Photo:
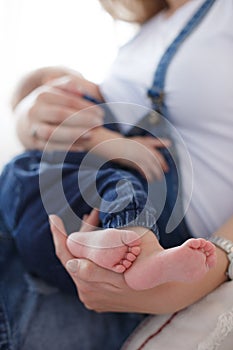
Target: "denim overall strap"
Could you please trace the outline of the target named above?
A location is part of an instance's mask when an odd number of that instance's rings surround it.
[[[159,63],[156,71],[154,75],[154,79],[152,87],[148,91],[148,96],[151,98],[152,102],[153,109],[165,115],[164,110],[164,90],[166,74],[168,67],[179,48],[185,40],[192,32],[198,25],[208,12],[212,5],[214,4],[215,0],[206,0],[201,7],[200,7],[174,40],[167,49],[163,55]]]
[[[185,40],[196,28],[214,3],[216,0],[206,0],[198,9],[181,30],[165,52],[160,60],[154,75],[153,85],[148,91],[148,95],[151,99],[152,103],[152,107],[155,112],[150,113],[144,118],[151,124],[148,128],[154,137],[167,137],[172,141],[172,145],[167,149],[161,150],[169,166],[169,172],[165,174],[166,187],[167,191],[165,204],[161,214],[157,222],[160,233],[160,243],[163,247],[167,248],[181,244],[186,240],[191,237],[191,233],[186,223],[184,215],[186,208],[184,208],[182,188],[182,175],[180,170],[179,157],[177,146],[180,142],[173,127],[167,118],[168,114],[166,106],[164,102],[164,89],[167,70],[173,58],[180,47]],[[152,188],[151,193],[158,193],[158,190]],[[152,126],[151,119],[153,115],[154,121]]]

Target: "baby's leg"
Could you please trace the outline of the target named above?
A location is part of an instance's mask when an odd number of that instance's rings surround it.
[[[100,266],[111,270],[115,272],[121,273],[130,267],[140,253],[140,239],[137,233],[128,230],[106,229],[106,230],[87,232],[75,232],[70,235],[67,240],[67,246],[70,251],[75,257],[86,258],[94,262]]]
[[[138,290],[151,288],[163,283],[174,281],[181,281],[192,282],[203,277],[206,272],[214,265],[215,259],[215,250],[212,244],[202,239],[193,239],[189,240],[179,247],[165,250],[161,247],[154,233],[148,229],[150,226],[155,233],[156,231],[156,211],[148,204],[146,191],[144,183],[132,174],[124,171],[107,169],[104,173],[101,173],[97,185],[99,191],[103,199],[100,206],[100,218],[104,229],[100,231],[86,232],[77,232],[72,234],[68,237],[67,244],[69,249],[74,256],[87,258],[101,266],[120,273],[124,272],[125,279],[128,285],[134,289]],[[125,231],[119,227],[119,223],[127,226],[131,225],[130,231]],[[105,229],[109,227],[115,227],[110,229]],[[148,228],[141,227],[145,225]]]
[[[77,232],[72,234],[68,237],[67,244],[70,251],[74,256],[87,258],[101,266],[112,270],[121,273],[128,269],[139,254],[140,250],[140,240],[138,235],[132,230],[125,230],[125,226],[129,226],[129,223],[143,223],[148,227],[153,227],[157,229],[155,222],[156,212],[147,202],[146,182],[131,172],[119,169],[115,167],[109,167],[98,171],[96,178],[96,186],[101,198],[99,213],[101,224],[104,229],[100,231],[85,232]]]

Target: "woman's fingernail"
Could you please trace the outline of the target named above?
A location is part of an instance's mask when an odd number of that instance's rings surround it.
[[[95,112],[97,116],[98,119],[103,119],[104,115],[105,114],[103,109],[99,107],[97,108],[95,108]]]
[[[93,124],[99,126],[99,125],[103,125],[103,116],[97,115],[93,118],[92,122],[93,120]]]
[[[81,135],[80,138],[84,140],[87,139],[89,139],[91,135],[91,133],[90,132],[86,132],[86,133]]]
[[[50,225],[54,225],[56,221],[56,216],[52,214],[50,214],[49,217],[49,223]]]
[[[79,261],[76,259],[72,259],[74,260],[70,260],[66,263],[66,267],[69,272],[73,273],[77,272],[78,267],[79,265]]]

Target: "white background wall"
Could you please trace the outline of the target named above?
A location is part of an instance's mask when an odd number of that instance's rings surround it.
[[[118,46],[129,34],[126,27],[115,23],[108,14],[104,12],[97,0],[0,0],[0,75],[1,79],[0,90],[0,166],[20,149],[14,134],[13,119],[9,107],[9,99],[13,88],[21,76],[27,72],[38,67],[50,65],[64,65],[78,70],[88,78],[98,83],[102,78],[115,56]]]

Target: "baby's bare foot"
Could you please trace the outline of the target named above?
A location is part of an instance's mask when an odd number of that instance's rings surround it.
[[[127,283],[132,289],[141,290],[151,288],[163,283],[175,281],[186,282],[194,282],[204,277],[204,275],[216,264],[216,258],[215,247],[212,243],[201,238],[196,239],[190,239],[180,246],[165,250],[155,250],[152,254],[150,249],[149,255],[145,255],[144,248],[142,248],[142,253],[138,258],[130,269],[123,274]],[[155,248],[157,245],[157,240],[155,243]]]
[[[67,239],[67,246],[70,252],[76,257],[89,259],[98,265],[118,273],[122,273],[128,269],[136,259],[140,252],[140,239],[137,233],[128,230],[107,229],[103,230],[86,232],[76,232],[71,234]]]

